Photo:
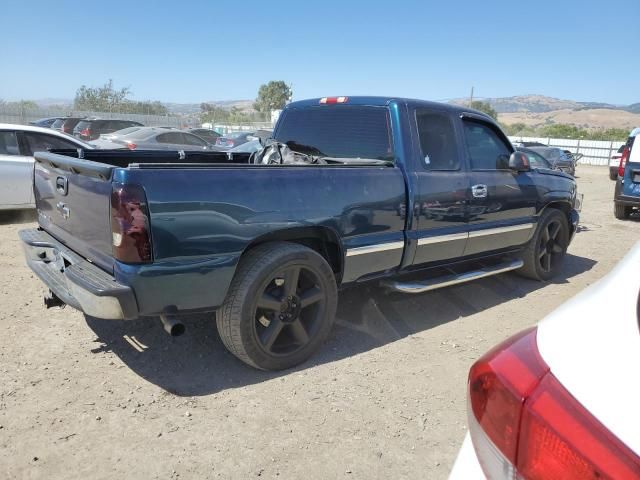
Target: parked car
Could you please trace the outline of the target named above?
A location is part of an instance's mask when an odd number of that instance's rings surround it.
[[[252,153],[257,151],[263,148],[263,145],[260,139],[255,139],[241,144],[228,150],[229,152],[234,153],[238,153],[242,152],[247,153]]]
[[[516,150],[522,152],[527,156],[529,163],[532,168],[543,168],[554,169],[554,166],[541,155],[538,153],[528,148],[520,147],[516,147]]]
[[[572,155],[566,153],[563,149],[555,147],[527,147],[531,150],[541,155],[554,167],[575,177],[575,172],[576,162]]]
[[[614,214],[617,219],[627,219],[635,209],[640,208],[640,147],[635,143],[640,143],[635,141],[640,134],[640,128],[632,131],[623,151],[620,161],[617,179],[614,192]]]
[[[618,172],[620,164],[620,160],[626,144],[624,144],[619,147],[617,151],[612,154],[609,163],[609,176],[611,180],[616,180],[618,177]]]
[[[36,154],[35,183],[40,228],[20,232],[29,265],[53,292],[47,305],[67,304],[99,319],[126,319],[159,316],[167,333],[183,333],[183,312],[217,312],[217,327],[225,346],[242,361],[261,369],[284,369],[306,360],[323,342],[333,326],[338,288],[373,279],[395,292],[418,293],[512,270],[534,279],[548,280],[561,270],[564,256],[578,226],[580,198],[574,178],[548,169],[531,169],[524,153],[514,151],[506,136],[491,117],[464,107],[414,100],[378,97],[332,97],[291,103],[281,112],[273,137],[284,157],[260,164],[248,164],[253,155],[213,152],[86,151],[82,164],[76,157],[42,153]],[[60,178],[69,185],[64,195],[55,188]],[[403,274],[421,272],[422,280],[404,278]],[[450,268],[444,276],[436,276],[443,264]]]
[[[212,129],[200,128],[191,128],[186,130],[187,132],[198,136],[210,144],[215,144],[217,139],[222,136],[221,134]]]
[[[73,128],[73,136],[86,141],[98,139],[103,134],[110,133],[130,127],[137,126],[143,126],[141,123],[129,120],[97,119],[83,119]]]
[[[230,132],[222,136],[217,138],[215,142],[215,146],[221,150],[225,150],[230,149],[247,142],[251,140],[248,138],[255,135],[255,131],[237,131],[235,132]]]
[[[162,127],[142,127],[134,131],[125,135],[113,138],[108,142],[103,142],[99,140],[93,143],[101,148],[127,148],[131,150],[196,150],[200,151],[205,150],[213,150],[214,147],[198,136],[176,129],[169,129]]]
[[[45,128],[50,128],[55,121],[58,120],[66,118],[64,117],[47,117],[49,118],[44,118],[31,122],[29,122],[30,125]]]
[[[58,149],[94,148],[86,143],[58,132],[49,128],[8,124],[0,124],[0,210],[33,208],[35,205],[32,184],[32,179],[34,160],[33,156],[34,152]]]
[[[66,118],[60,119],[53,123],[50,128],[54,129],[67,134],[72,135],[75,127],[80,121],[84,119],[84,117],[68,117]]]
[[[110,141],[121,138],[132,133],[145,128],[150,128],[150,127],[137,126],[135,127],[131,127],[116,131],[111,133],[105,134],[101,134],[98,140],[103,140]],[[171,130],[175,127],[161,126],[156,127],[151,127],[151,128],[162,129],[167,129]]]
[[[625,257],[609,274],[554,311],[537,326],[514,336],[489,351],[471,367],[468,382],[468,431],[451,473],[449,480],[496,479],[640,479],[640,384],[637,380],[640,366],[640,274],[640,242]]]

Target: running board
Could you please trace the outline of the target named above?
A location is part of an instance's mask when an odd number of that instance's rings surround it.
[[[523,266],[523,260],[514,260],[491,266],[456,274],[446,275],[421,281],[401,282],[403,281],[385,281],[381,282],[382,286],[390,290],[403,293],[421,293],[437,289],[467,282],[483,278],[518,269]]]

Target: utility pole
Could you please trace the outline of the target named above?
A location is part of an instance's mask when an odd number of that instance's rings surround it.
[[[470,97],[469,106],[471,106],[473,102],[474,88],[472,85],[471,90]]]

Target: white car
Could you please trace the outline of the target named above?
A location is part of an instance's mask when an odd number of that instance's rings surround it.
[[[495,347],[473,365],[469,373],[468,404],[469,430],[450,475],[450,480],[495,479],[640,479],[640,242],[608,275],[560,307],[542,321],[538,326],[515,336]]]
[[[54,149],[74,149],[78,148],[91,149],[95,147],[68,135],[48,128],[0,123],[0,210],[26,209],[35,207],[32,186],[32,180],[34,160],[33,152]]]

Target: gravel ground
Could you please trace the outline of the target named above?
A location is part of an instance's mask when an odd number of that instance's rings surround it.
[[[0,319],[4,331],[0,339],[0,476],[4,478],[143,478],[309,478],[446,478],[466,430],[465,378],[472,362],[491,346],[520,330],[535,324],[553,309],[607,273],[640,237],[640,221],[616,221],[612,211],[613,182],[607,179],[608,169],[582,166],[578,170],[580,191],[585,194],[581,230],[571,245],[562,275],[551,283],[538,283],[508,274],[417,296],[387,296],[374,287],[360,287],[341,294],[337,325],[328,343],[311,361],[292,371],[265,374],[244,366],[224,350],[211,318],[195,317],[189,321],[184,337],[168,338],[157,321],[116,322],[95,320],[71,309],[43,309],[43,285],[25,266],[17,235],[19,229],[34,225],[33,214],[3,214],[0,218]]]

